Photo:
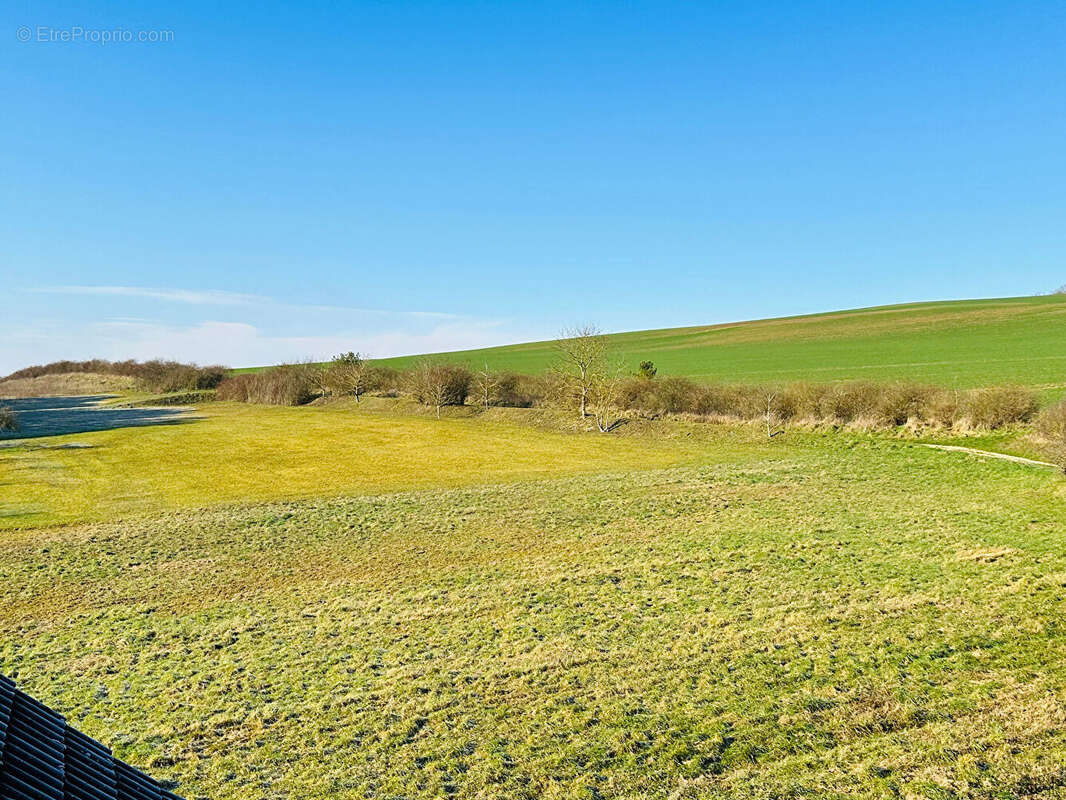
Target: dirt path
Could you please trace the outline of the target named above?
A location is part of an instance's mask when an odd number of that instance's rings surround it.
[[[978,456],[991,458],[1029,465],[1062,469],[1059,465],[1018,456],[960,446],[931,444],[922,444],[926,447],[946,451],[967,453]]]

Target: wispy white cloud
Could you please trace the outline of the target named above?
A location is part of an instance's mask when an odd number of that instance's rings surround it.
[[[187,325],[171,325],[142,320],[112,319],[75,327],[53,321],[27,325],[0,334],[12,347],[0,353],[0,375],[29,364],[64,359],[104,358],[118,360],[129,358],[146,359],[161,357],[200,363],[220,363],[232,366],[266,365],[289,361],[324,360],[339,352],[357,350],[375,357],[465,349],[514,341],[515,337],[501,321],[468,319],[436,323],[422,329],[390,327],[364,333],[339,331],[304,335],[278,335],[244,322],[205,321]]]
[[[113,360],[163,358],[200,363],[219,363],[231,366],[265,365],[306,360],[325,360],[339,352],[355,350],[373,357],[382,357],[470,349],[544,337],[542,332],[521,332],[505,321],[466,319],[418,327],[390,325],[366,331],[323,330],[309,325],[302,328],[308,333],[282,334],[245,322],[207,320],[184,325],[132,320],[110,320],[76,326],[62,321],[34,321],[7,329],[0,328],[0,376],[27,365],[67,359],[78,360],[97,357]]]
[[[436,311],[353,307],[324,304],[297,304],[281,301],[268,296],[209,289],[181,289],[177,288],[92,285],[57,285],[25,288],[30,293],[81,296],[105,296],[149,299],[195,305],[222,306],[248,306],[327,313],[345,313],[369,316],[405,316],[430,319],[462,319],[461,315]]]
[[[161,358],[236,366],[261,365],[308,359],[321,360],[352,349],[376,357],[460,350],[530,339],[544,331],[518,330],[512,321],[439,312],[354,308],[340,306],[288,304],[265,296],[218,291],[109,286],[57,286],[34,289],[41,293],[128,298],[118,309],[109,304],[106,315],[96,313],[92,303],[79,303],[77,310],[57,309],[0,320],[0,375],[30,364],[65,359],[107,358],[111,360]],[[155,308],[159,316],[145,314],[144,299],[157,299],[182,305],[171,310]]]
[[[74,295],[111,296],[145,298],[198,305],[246,305],[269,302],[269,298],[251,294],[246,294],[217,290],[192,290],[168,288],[115,286],[67,285],[58,286],[33,287],[26,290],[33,293]]]
[[[142,359],[163,356],[201,362],[218,362],[234,365],[258,365],[308,359],[324,360],[339,352],[357,350],[376,357],[464,349],[509,341],[501,322],[484,320],[463,320],[438,324],[422,330],[387,329],[369,333],[342,332],[302,335],[276,335],[250,324],[239,322],[207,321],[188,326],[176,326],[124,321],[110,321],[97,324],[89,335],[111,351]]]

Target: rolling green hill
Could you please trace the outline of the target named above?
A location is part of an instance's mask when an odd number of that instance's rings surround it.
[[[1066,296],[1051,296],[917,303],[736,323],[613,334],[609,337],[615,356],[634,366],[645,358],[654,361],[661,375],[683,375],[707,381],[766,382],[801,380],[904,379],[964,388],[1007,383],[1016,383],[1048,389],[1066,384]],[[436,354],[437,359],[533,373],[547,369],[556,358],[552,342],[536,342],[501,347]],[[383,359],[379,363],[397,367],[411,366],[419,357]]]

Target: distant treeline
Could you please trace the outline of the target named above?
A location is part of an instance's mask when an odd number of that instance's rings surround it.
[[[611,377],[592,384],[587,397],[589,417],[602,411],[596,407],[610,402],[614,417],[680,415],[695,417],[838,425],[856,425],[887,428],[912,424],[954,429],[992,429],[1033,419],[1039,409],[1037,394],[1026,388],[1013,386],[965,390],[955,390],[915,383],[856,381],[840,383],[799,382],[775,387],[745,384],[703,384],[684,377],[656,377],[653,368],[640,375]],[[236,375],[223,381],[216,392],[219,400],[299,406],[321,397],[406,396],[438,410],[448,405],[577,408],[582,386],[562,370],[540,375],[474,370],[461,366],[428,362],[406,371],[376,367],[350,353],[324,367],[310,364],[285,365],[253,373]]]
[[[1039,409],[1036,393],[1026,388],[1009,386],[957,391],[918,383],[858,381],[838,383],[797,382],[778,386],[747,384],[703,384],[684,377],[658,376],[652,363],[644,361],[634,375],[602,368],[583,376],[564,366],[542,375],[471,369],[464,366],[426,361],[405,371],[375,365],[355,353],[346,353],[325,365],[291,364],[230,376],[227,368],[166,361],[62,361],[20,369],[2,380],[72,373],[98,373],[133,377],[141,388],[155,392],[178,392],[215,389],[218,400],[280,405],[301,405],[326,397],[406,396],[437,411],[447,406],[580,408],[582,416],[594,417],[601,428],[626,417],[653,418],[664,415],[763,421],[769,426],[795,422],[888,428],[909,424],[954,429],[993,429],[1034,419]]]
[[[0,380],[30,379],[48,375],[79,373],[107,374],[131,377],[146,391],[159,392],[189,391],[216,388],[225,378],[230,369],[222,366],[202,366],[158,359],[143,362],[132,360],[114,362],[101,359],[83,361],[58,361],[47,364],[30,366],[16,371]]]

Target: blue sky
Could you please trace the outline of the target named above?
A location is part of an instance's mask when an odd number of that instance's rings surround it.
[[[300,5],[16,2],[0,7],[0,264],[5,302],[0,320],[0,372],[54,358],[162,356],[243,365],[361,350],[377,356],[551,337],[564,325],[591,322],[616,330],[704,323],[905,301],[1038,293],[1066,283],[1066,9],[1062,2],[824,3],[363,3]],[[84,31],[169,31],[170,42],[46,41],[78,28]]]

